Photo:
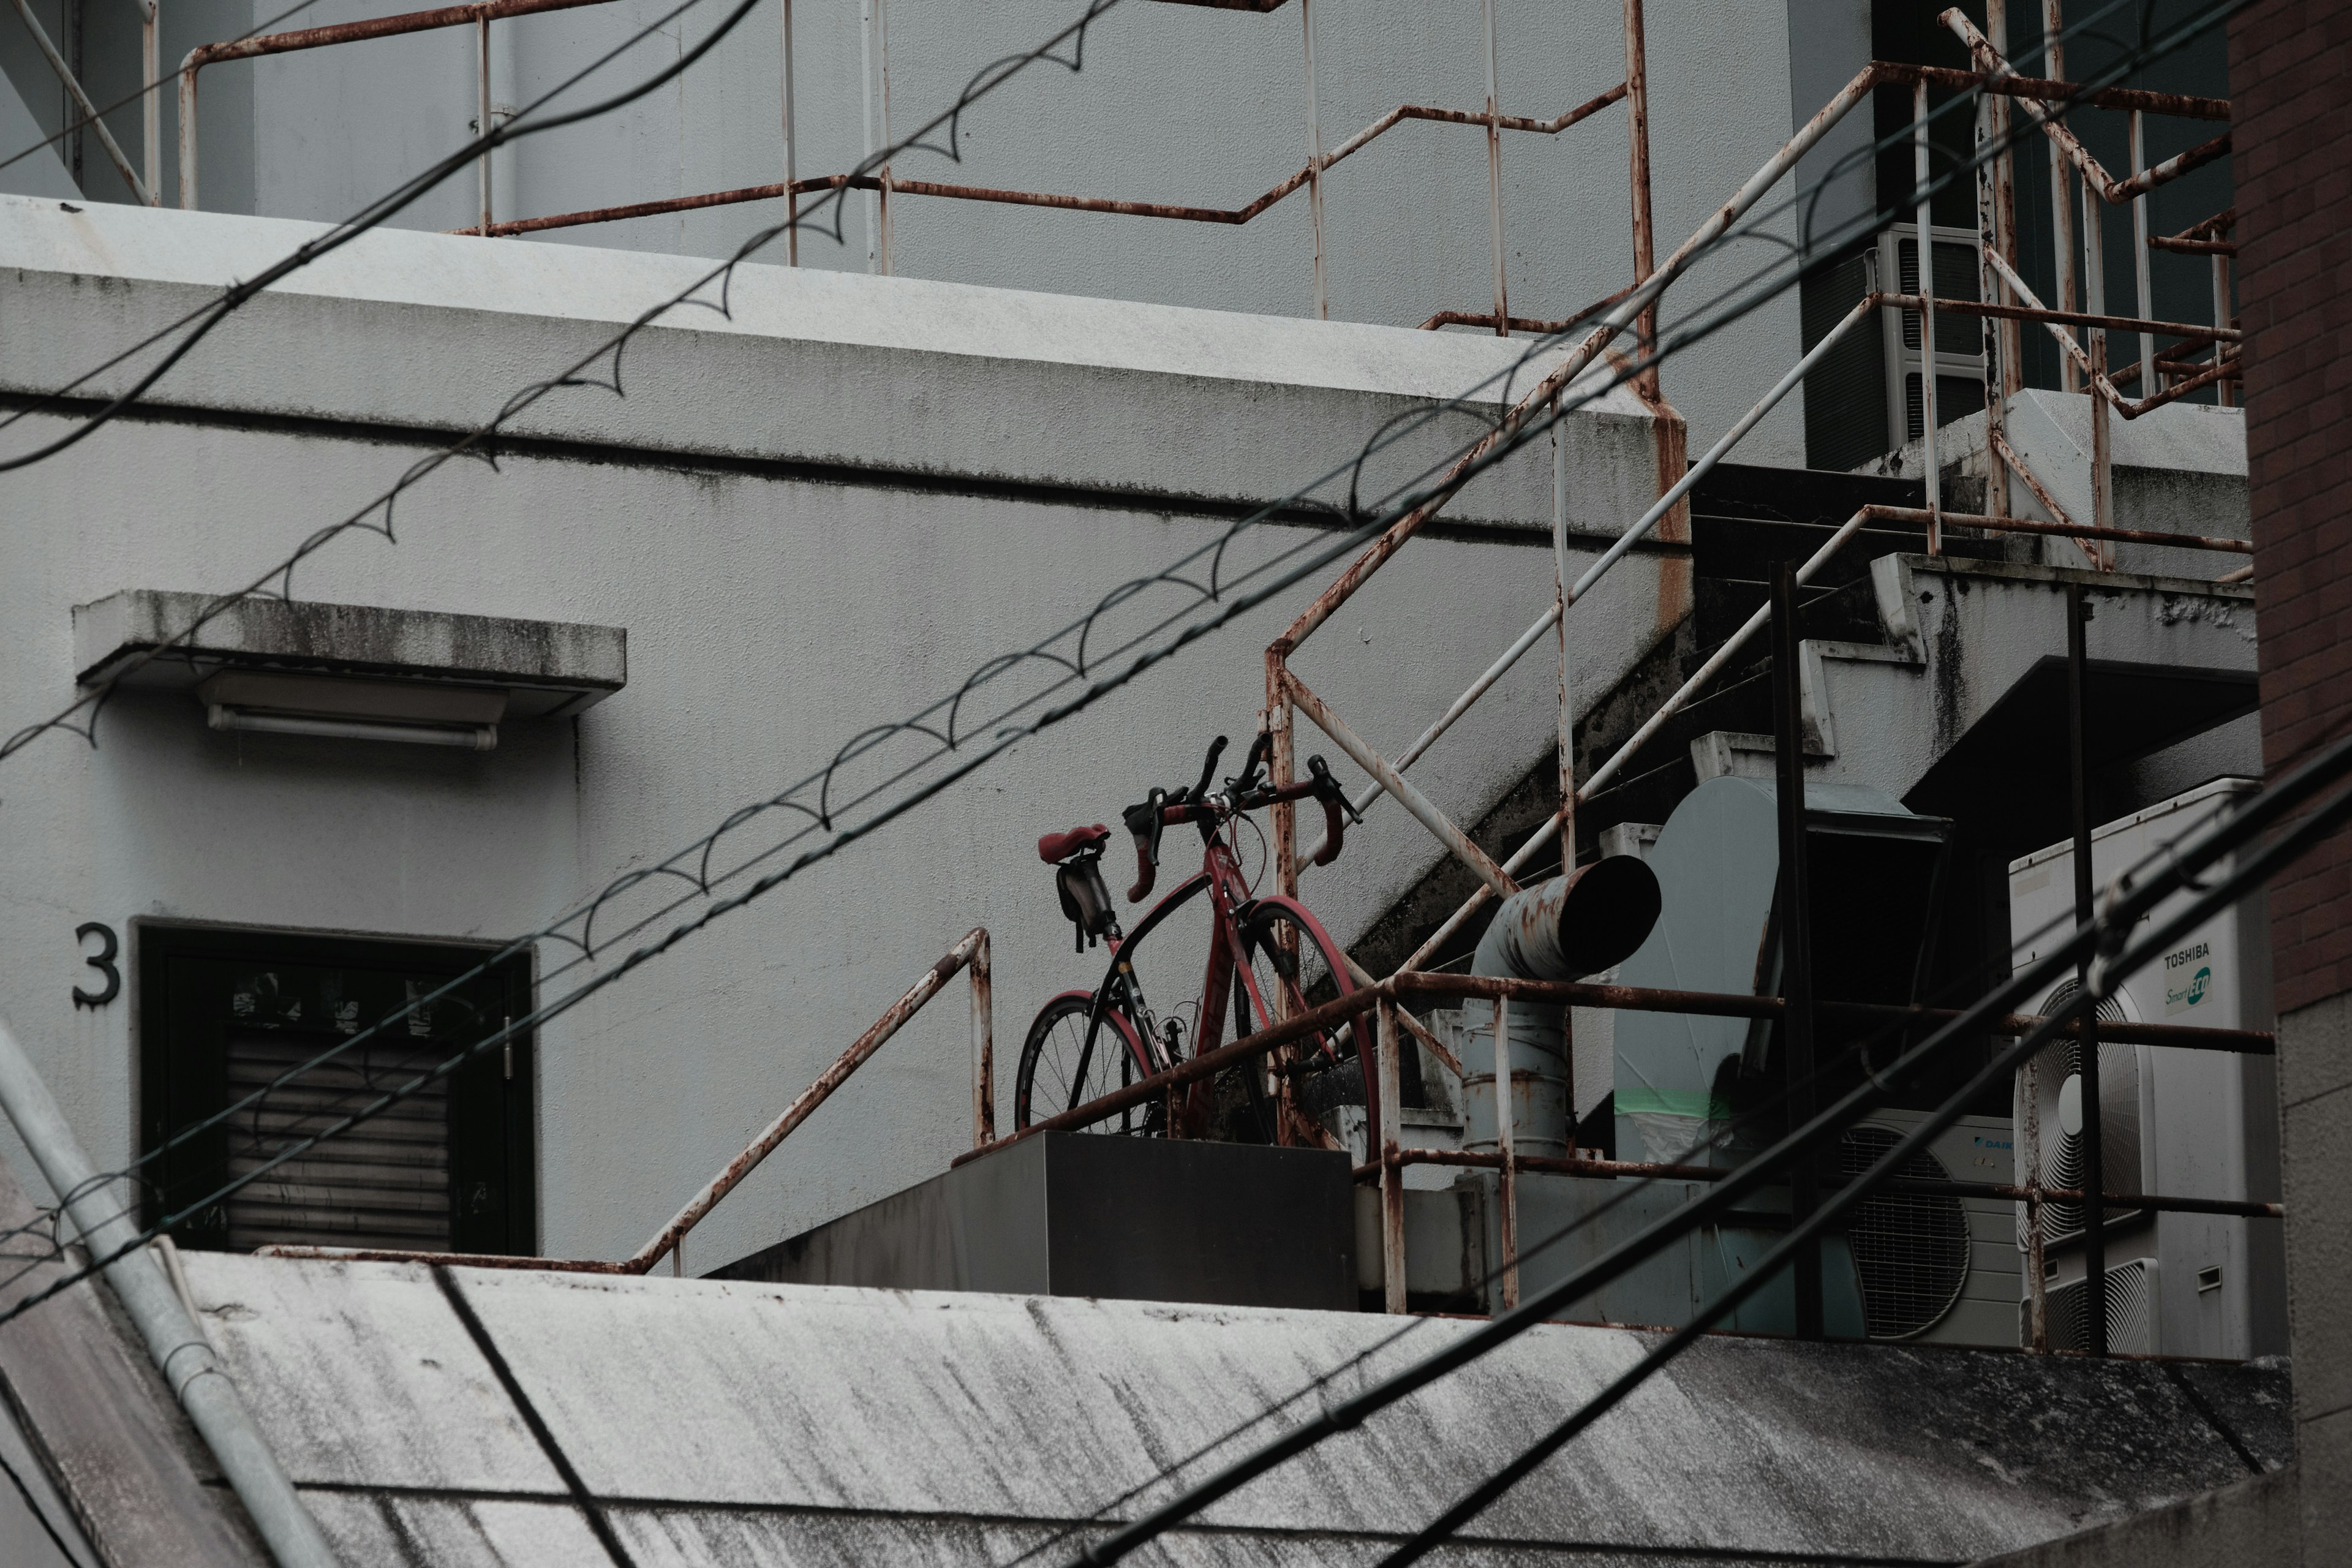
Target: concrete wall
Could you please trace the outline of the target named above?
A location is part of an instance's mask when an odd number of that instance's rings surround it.
[[[1300,4],[1265,15],[1124,0],[1089,33],[1079,74],[1045,65],[975,107],[961,125],[961,163],[918,153],[898,166],[908,177],[1165,203],[1237,207],[1304,164],[1307,146]],[[347,216],[465,141],[477,112],[473,33],[459,28],[210,67],[201,87],[202,204],[206,209],[329,221]],[[902,275],[1296,317],[1314,312],[1309,222],[1303,192],[1241,227],[903,197],[894,205],[894,263]],[[770,183],[782,179],[781,6],[767,0],[690,73],[612,116],[517,143],[496,159],[497,216],[538,216]],[[1475,127],[1413,121],[1334,169],[1325,191],[1331,316],[1408,326],[1444,310],[1493,309],[1485,135]],[[1784,0],[1651,0],[1648,21],[1656,249],[1664,256],[1754,171],[1819,102],[1792,103]],[[1562,318],[1630,282],[1629,155],[1623,110],[1612,108],[1556,137],[1506,133],[1503,187],[1509,297],[1516,315]],[[1404,101],[1476,110],[1484,103],[1486,69],[1478,5],[1409,6],[1384,0],[1323,0],[1315,6],[1320,121],[1327,151]],[[989,0],[950,6],[901,1],[887,11],[892,128],[899,135],[947,107],[978,67],[1047,37],[1080,13],[1079,0]],[[1613,0],[1496,0],[1503,111],[1549,119],[1622,79],[1622,6]],[[858,0],[799,0],[793,8],[801,175],[847,171],[865,149]],[[1799,320],[1794,292],[1696,348],[1664,384],[1703,448],[1798,356]],[[497,24],[491,47],[495,105],[526,105],[673,8],[672,0],[619,1]],[[780,215],[771,202],[547,234],[539,242],[721,255]],[[614,63],[565,103],[611,92],[674,61],[732,9],[732,0],[705,0]],[[272,9],[242,0],[189,0],[165,14],[164,58],[264,23]],[[1760,239],[1737,247],[1683,287],[1675,309],[1692,310],[1784,254]],[[442,230],[476,221],[476,183],[467,172],[391,221]],[[865,270],[866,201],[846,203],[842,237],[804,239],[804,266]],[[1748,438],[1747,461],[1802,462],[1801,393]],[[298,22],[311,26],[411,9],[405,0],[320,0]],[[90,77],[131,90],[118,57],[136,32],[94,55]],[[164,103],[165,190],[176,193],[177,104]],[[126,148],[139,145],[136,110],[110,117]],[[110,173],[84,185],[100,201],[122,195]],[[1765,231],[1792,239],[1794,221],[1774,218]]]
[[[212,732],[185,696],[124,697],[103,715],[97,747],[50,735],[0,766],[0,1004],[102,1162],[130,1152],[135,994],[98,1011],[73,1007],[79,923],[156,918],[448,938],[509,939],[813,771],[856,732],[949,693],[984,658],[1027,644],[1343,458],[1384,422],[1507,363],[1496,341],[754,267],[735,280],[732,319],[690,310],[631,348],[622,397],[575,389],[532,410],[499,465],[454,464],[401,502],[394,544],[356,533],[320,552],[293,582],[304,599],[581,621],[628,629],[629,685],[570,724],[510,724],[488,755]],[[1192,777],[1212,734],[1248,739],[1263,700],[1262,648],[1336,567],[858,847],[702,933],[551,1026],[541,1052],[542,1248],[567,1255],[630,1250],[971,925],[994,931],[1001,1115],[1024,1026],[1047,994],[1095,980],[1102,956],[1075,958],[1034,839]],[[129,587],[227,590],[394,479],[457,422],[478,419],[696,268],[680,258],[389,233],[370,237],[252,305],[160,387],[153,405],[57,459],[0,479],[0,507],[17,527],[0,621],[1,731],[71,700],[70,607]],[[1538,448],[1465,493],[1449,534],[1415,541],[1299,655],[1296,668],[1374,743],[1393,754],[1550,601],[1550,452]],[[44,387],[202,300],[204,279],[244,273],[315,230],[282,221],[0,200],[0,392]],[[688,1264],[711,1266],[929,1176],[970,1137],[965,1005],[958,994],[917,1019],[693,1239]],[[1556,667],[1541,654],[1502,682],[1414,774],[1458,820],[1475,819],[1553,732]],[[1624,394],[1572,423],[1570,528],[1586,542],[1623,528],[1654,492],[1654,422]],[[1428,867],[1433,844],[1394,807],[1381,808],[1306,892],[1345,939]],[[1636,552],[1573,616],[1582,700],[1607,688],[1658,633],[1659,553]],[[1163,1010],[1196,987],[1198,949],[1175,941],[1144,975]],[[1248,536],[1227,569],[1330,536],[1302,524]],[[65,427],[43,416],[9,437],[31,443]]]

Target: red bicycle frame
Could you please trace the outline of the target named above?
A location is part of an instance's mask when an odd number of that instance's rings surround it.
[[[1220,833],[1206,842],[1202,869],[1168,892],[1125,937],[1107,938],[1112,961],[1101,984],[1093,991],[1065,994],[1090,999],[1092,1012],[1076,1081],[1085,1082],[1085,1068],[1106,1025],[1120,1037],[1146,1077],[1174,1065],[1164,1040],[1152,1032],[1150,1016],[1135,976],[1132,959],[1139,943],[1172,912],[1206,890],[1210,899],[1213,935],[1206,964],[1191,1054],[1196,1057],[1219,1047],[1237,976],[1260,1029],[1276,1022],[1275,1000],[1260,991],[1242,933],[1244,910],[1276,909],[1285,912],[1331,953],[1340,951],[1311,911],[1297,900],[1282,895],[1254,899],[1230,847]],[[1206,1125],[1212,1088],[1204,1079],[1191,1087],[1182,1113],[1182,1132],[1196,1137]],[[1372,1045],[1360,1018],[1355,1041],[1368,1084],[1373,1081]],[[1377,1106],[1368,1104],[1377,1139]],[[1353,989],[1349,975],[1335,976],[1343,986]]]

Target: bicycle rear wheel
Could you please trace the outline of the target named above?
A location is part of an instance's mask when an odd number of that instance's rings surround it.
[[[1096,999],[1087,992],[1067,992],[1052,998],[1034,1018],[1024,1041],[1016,1072],[1014,1118],[1016,1131],[1136,1082],[1150,1070],[1141,1043],[1125,1016],[1111,1010],[1094,1029],[1089,1049],[1088,1033]],[[1149,1104],[1132,1107],[1081,1130],[1089,1132],[1156,1136],[1164,1131],[1166,1110],[1163,1096]]]

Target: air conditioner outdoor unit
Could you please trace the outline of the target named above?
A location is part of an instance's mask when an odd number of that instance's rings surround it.
[[[1883,312],[1888,450],[1895,451],[1921,437],[1924,428],[1926,358],[1919,314],[1887,307]],[[1934,357],[1939,424],[1946,424],[1983,406],[1982,320],[1948,311],[1936,317]],[[1934,289],[1939,299],[1975,300],[1979,293],[1979,237],[1975,229],[1930,225]],[[1901,225],[1883,232],[1871,257],[1876,288],[1884,292],[1916,294],[1919,281],[1916,226]]]
[[[2278,1196],[2277,1110],[2273,1061],[2265,1056],[2101,1042],[2099,1049],[2103,1190],[2272,1202]],[[2285,1351],[2284,1247],[2277,1220],[2129,1210],[2108,1215],[2105,1244],[2110,1281],[2106,1317],[2111,1349],[2242,1359]],[[2259,892],[2186,934],[2101,1005],[2102,1019],[2259,1030],[2272,1027],[2266,900]],[[2080,1047],[2062,1039],[2016,1079],[2016,1183],[2079,1189],[2084,1182]],[[2251,780],[2223,778],[2095,829],[2093,838],[2094,881],[2099,888],[2260,786]],[[2015,860],[2010,869],[2013,961],[2021,967],[2063,940],[2075,923],[2071,842]],[[2078,1205],[2042,1205],[2041,1222],[2052,1343],[2062,1348],[2061,1328],[2080,1342],[2084,1215]],[[2076,991],[2070,976],[2032,1009],[2046,1015],[2065,1009]],[[2024,1205],[2013,1205],[2018,1247],[2028,1241]],[[2170,914],[2188,893],[2153,910],[2148,921]],[[2039,1136],[2038,1173],[2027,1145]]]
[[[2000,1199],[1922,1194],[1884,1194],[1865,1200],[1852,1213],[1846,1233],[1861,1284],[1868,1336],[1874,1340],[2010,1348],[2018,1346],[2017,1306],[2022,1283],[2011,1203]],[[2009,1119],[1965,1115],[1913,1160],[1903,1174],[1937,1180],[2007,1183],[2014,1167]],[[1881,1107],[1847,1132],[1839,1151],[1843,1174],[1864,1169],[1927,1117],[1922,1111]]]

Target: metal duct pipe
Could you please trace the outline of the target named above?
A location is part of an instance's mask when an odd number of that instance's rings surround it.
[[[1661,910],[1661,893],[1654,874],[1639,856],[1612,856],[1512,895],[1505,900],[1475,950],[1472,973],[1549,981],[1579,981],[1624,962],[1645,941]],[[1562,1006],[1521,1000],[1508,1008],[1513,1151],[1521,1156],[1559,1157],[1568,1152],[1573,1110]],[[1465,1001],[1463,1022],[1489,1043],[1465,1054],[1464,1087],[1465,1149],[1492,1151],[1497,1147],[1493,1040],[1493,1003]]]
[[[103,1257],[131,1246],[104,1269],[107,1281],[137,1327],[152,1358],[206,1444],[280,1568],[338,1568],[333,1552],[259,1432],[199,1326],[191,1320],[152,1249],[134,1244],[140,1229],[120,1196],[125,1184],[100,1179],[40,1076],[6,1025],[0,1023],[0,1103],[93,1256]]]

